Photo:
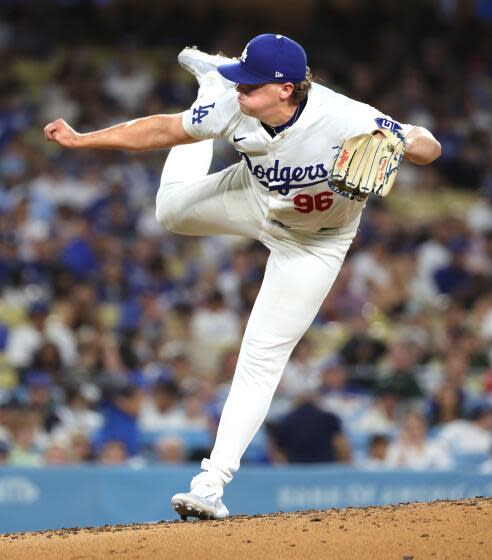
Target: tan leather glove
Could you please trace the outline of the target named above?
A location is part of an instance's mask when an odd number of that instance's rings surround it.
[[[370,133],[359,135],[345,140],[340,147],[331,170],[331,177],[336,187],[341,190],[351,192],[355,198],[364,199],[372,192],[381,197],[387,196],[392,188],[402,161],[407,145],[405,136],[399,131],[392,132],[387,130],[377,129]]]

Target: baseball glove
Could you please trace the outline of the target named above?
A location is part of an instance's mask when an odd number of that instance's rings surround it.
[[[331,178],[334,184],[339,190],[350,192],[353,197],[359,200],[363,200],[372,192],[381,197],[385,197],[391,191],[402,161],[407,145],[406,138],[399,130],[393,131],[378,129],[370,133],[359,135],[345,140],[339,148],[331,170]]]

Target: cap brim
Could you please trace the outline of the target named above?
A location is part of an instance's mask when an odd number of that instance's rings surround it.
[[[238,62],[231,63],[217,66],[217,69],[220,74],[227,79],[233,82],[243,84],[263,84],[271,82],[273,80],[261,78],[253,74],[246,72],[242,64],[239,60]]]

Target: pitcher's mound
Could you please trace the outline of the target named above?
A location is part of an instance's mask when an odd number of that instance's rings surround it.
[[[457,501],[440,501],[427,504],[416,504],[267,515],[250,517],[241,516],[222,521],[164,522],[151,525],[120,526],[86,529],[72,529],[38,533],[9,534],[0,536],[0,558],[12,560],[100,560],[123,558],[130,560],[209,559],[245,559],[278,560],[316,558],[334,560],[386,560],[459,559],[488,560],[492,559],[492,497]]]

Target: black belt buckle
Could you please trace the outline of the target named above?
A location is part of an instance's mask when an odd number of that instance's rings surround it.
[[[271,219],[270,221],[275,224],[284,229],[291,229],[291,227],[286,225],[279,221],[274,219]]]

